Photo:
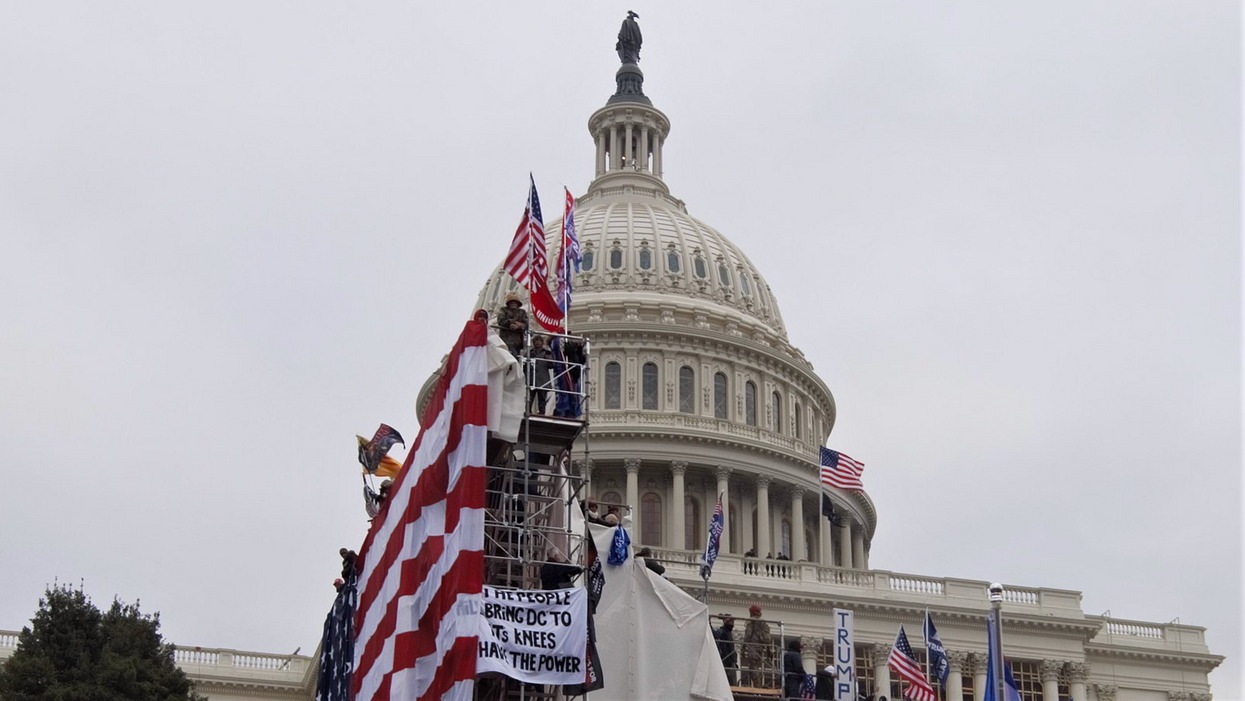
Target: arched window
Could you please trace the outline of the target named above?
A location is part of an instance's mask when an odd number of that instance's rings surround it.
[[[607,505],[617,505],[623,503],[623,497],[617,491],[609,491],[600,496],[599,501]],[[608,514],[608,507],[601,507],[600,514],[603,518],[607,512]]]
[[[793,413],[793,418],[794,434],[796,439],[802,440],[802,425],[803,427],[801,406],[798,401],[794,404]]]
[[[621,249],[615,248],[610,251],[609,261],[611,269],[620,269],[622,266],[622,260],[623,258]]]
[[[652,266],[652,253],[647,247],[642,247],[639,252],[638,256],[639,266],[641,270],[649,270]]]
[[[658,409],[658,368],[656,364],[650,362],[644,364],[642,368],[642,408],[646,410],[654,410]]]
[[[778,433],[782,433],[782,400],[780,395],[777,391],[772,394],[773,420],[773,430]]]
[[[679,373],[679,411],[685,413],[694,413],[695,409],[695,391],[694,372],[690,366],[681,366]]]
[[[608,362],[605,367],[605,390],[604,403],[606,409],[617,409],[621,408],[621,365],[617,362]]]
[[[581,262],[581,270],[586,272],[592,270],[594,262],[594,253],[592,249],[589,249],[583,252]]]
[[[757,426],[756,397],[756,387],[753,382],[748,381],[745,386],[745,421],[748,426]]]
[[[719,268],[718,268],[720,283],[722,286],[729,287],[731,283],[728,269],[724,263],[719,263]]]
[[[765,557],[768,547],[763,547],[758,543],[759,538],[757,510],[754,508],[751,513],[751,523],[752,527],[751,531],[753,535],[753,541],[750,548],[755,552],[757,557]]]
[[[781,553],[785,554],[789,557],[794,558],[791,552],[792,542],[792,537],[791,524],[789,520],[783,518],[781,525]]]
[[[705,526],[701,520],[700,504],[696,497],[685,496],[685,539],[684,548],[688,550],[698,550],[702,547],[700,537],[701,531]]]
[[[697,256],[694,260],[694,272],[698,278],[703,279],[707,277],[707,270],[705,262],[703,258]]]
[[[751,296],[751,287],[750,287],[748,275],[742,272],[741,271],[740,276],[741,290],[744,296],[749,297]]]
[[[812,551],[816,542],[814,532],[812,528],[805,528],[805,545],[806,551],[797,558],[792,559],[812,561],[814,559],[810,555],[810,551]]]
[[[728,391],[727,378],[724,373],[719,372],[714,375],[714,417],[720,419],[726,419],[728,416]]]
[[[662,538],[662,503],[660,495],[654,492],[646,492],[641,499],[641,543],[660,547],[663,543]]]
[[[672,273],[676,273],[680,272],[680,257],[674,250],[668,251],[667,262],[668,271]]]

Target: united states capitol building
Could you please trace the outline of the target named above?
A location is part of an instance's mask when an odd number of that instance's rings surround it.
[[[788,336],[778,302],[762,272],[723,233],[694,217],[663,180],[664,148],[672,133],[672,121],[643,94],[643,75],[635,65],[624,65],[617,75],[617,93],[587,119],[594,180],[577,203],[576,218],[584,258],[568,326],[591,340],[590,454],[578,464],[590,474],[591,494],[600,501],[632,505],[635,543],[651,546],[672,580],[697,596],[702,586],[695,559],[705,547],[705,528],[719,493],[727,493],[722,549],[711,579],[710,610],[747,618],[749,604],[759,602],[769,620],[781,620],[785,635],[803,638],[806,667],[828,664],[831,608],[855,611],[857,673],[867,688],[899,698],[885,662],[899,624],[905,625],[922,659],[919,630],[926,609],[933,613],[951,662],[948,698],[980,701],[985,685],[987,582],[870,569],[870,555],[880,511],[866,493],[830,491],[840,526],[823,517],[816,454],[831,434],[836,418],[835,396]],[[1202,626],[1108,618],[1085,614],[1078,591],[1005,583],[1004,644],[1025,701],[1206,701],[1211,698],[1208,674],[1224,659],[1208,650]],[[312,699],[316,674],[314,657],[182,647],[176,659],[210,700]],[[476,308],[497,309],[516,285],[499,265],[476,300]],[[0,661],[11,654],[17,635],[0,631]],[[551,250],[555,250],[561,223],[547,222]]]

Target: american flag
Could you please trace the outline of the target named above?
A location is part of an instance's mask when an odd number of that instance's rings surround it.
[[[354,660],[353,648],[354,644],[353,621],[357,601],[356,576],[352,569],[347,574],[326,620],[322,639],[316,695],[316,701],[350,701],[351,670]]]
[[[506,270],[522,285],[530,291],[535,292],[533,278],[538,276],[542,281],[547,277],[548,268],[543,221],[538,194],[532,177],[528,198],[523,216],[513,239],[505,265]]]
[[[816,701],[816,684],[814,675],[806,673],[801,686],[801,701]]]
[[[478,617],[483,579],[483,519],[485,500],[485,457],[487,441],[487,321],[469,321],[445,363],[442,375],[421,423],[423,427],[380,513],[375,517],[358,557],[359,597],[355,622],[354,668],[351,687],[355,701],[435,699],[471,699],[476,670]]]
[[[572,296],[572,272],[578,272],[580,268],[581,254],[574,219],[574,210],[575,204],[573,196],[564,187],[566,199],[562,230],[562,237],[558,263],[557,288],[557,300],[564,313],[569,306]]]
[[[916,661],[902,625],[901,625],[888,659],[888,667],[892,670],[904,681],[909,684],[903,689],[903,696],[913,701],[937,701],[937,696],[929,682],[925,678],[920,667]]]
[[[864,464],[857,461],[842,453],[821,446],[820,451],[821,479],[822,483],[839,489],[853,491],[865,491],[861,480]]]

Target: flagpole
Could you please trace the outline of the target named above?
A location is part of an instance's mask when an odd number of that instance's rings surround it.
[[[989,597],[993,614],[993,636],[995,649],[991,651],[991,666],[994,676],[994,689],[995,701],[1005,701],[1006,697],[1005,692],[1006,685],[1003,660],[1001,635],[1002,631],[1001,614],[1001,606],[1003,598],[1003,586],[998,583],[992,583],[989,588]]]

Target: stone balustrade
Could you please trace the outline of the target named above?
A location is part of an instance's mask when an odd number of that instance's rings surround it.
[[[234,677],[258,674],[291,682],[301,682],[314,662],[310,657],[298,655],[285,655],[217,648],[207,648],[184,646],[174,646],[174,659],[178,666],[191,675],[199,679],[218,677]],[[0,660],[6,659],[12,655],[18,644],[18,631],[0,631]]]
[[[989,608],[988,583],[980,581],[930,577],[886,571],[823,566],[816,563],[760,558],[747,558],[723,553],[714,564],[713,582],[725,586],[755,586],[766,580],[799,583],[798,590],[811,593],[832,595],[850,587],[852,596],[869,595],[889,599],[900,593],[904,600],[926,603]],[[1005,599],[1013,610],[1075,618],[1082,618],[1079,592],[1065,590],[1005,587],[1014,593]],[[667,577],[680,584],[699,583],[699,551],[662,548],[653,548],[654,557],[667,567]]]
[[[1178,652],[1201,654],[1210,654],[1205,639],[1205,628],[1180,624],[1176,622],[1160,623],[1122,619],[1100,616],[1087,616],[1088,619],[1102,621],[1102,626],[1090,643],[1119,646],[1124,645]]]

